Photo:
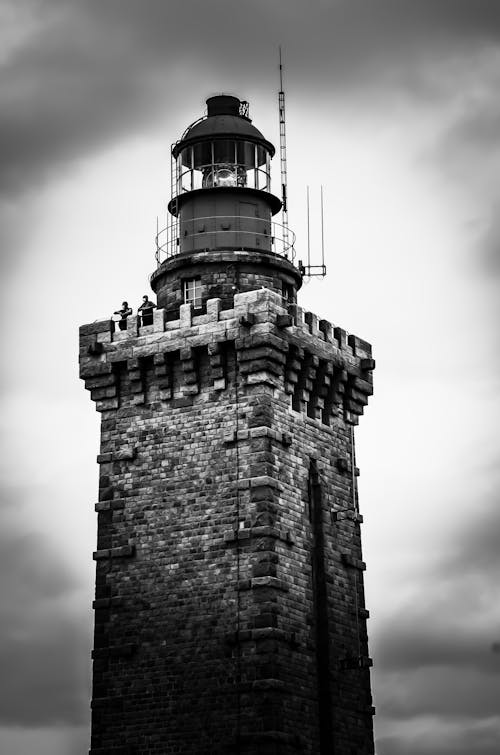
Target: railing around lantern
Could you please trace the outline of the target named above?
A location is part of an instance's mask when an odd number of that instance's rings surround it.
[[[295,258],[295,233],[281,224],[261,218],[246,216],[217,215],[213,216],[199,217],[186,219],[182,224],[183,230],[182,240],[188,249],[193,252],[212,249],[231,248],[235,250],[247,249],[256,250],[256,245],[253,239],[258,241],[259,251],[270,251],[293,262]],[[181,253],[179,233],[179,220],[175,219],[165,227],[157,232],[155,239],[156,245],[156,251],[155,256],[159,266],[163,261]],[[192,244],[192,239],[200,239],[200,237],[208,237],[208,242],[206,246],[199,248]],[[236,235],[241,243],[234,242]],[[189,233],[188,226],[194,231]],[[228,240],[225,244],[224,234]],[[210,240],[214,242],[212,247]],[[194,230],[198,226],[198,230]]]

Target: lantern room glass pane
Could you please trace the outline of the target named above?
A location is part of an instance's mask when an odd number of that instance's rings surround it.
[[[255,167],[255,152],[254,145],[249,142],[245,142],[237,142],[237,160],[238,164],[243,165],[247,168],[251,168]]]
[[[185,147],[181,152],[181,159],[180,163],[182,167],[183,166],[191,168],[192,166],[192,148],[190,147]]]
[[[194,145],[194,168],[197,169],[212,164],[212,142],[202,142]]]
[[[262,167],[260,166],[266,165],[267,157],[268,153],[266,149],[260,145],[257,145],[256,153],[257,163],[257,167]]]
[[[249,141],[229,139],[215,139],[211,141],[202,142],[185,148],[180,152],[178,159],[178,180],[177,191],[181,193],[202,188],[231,187],[251,188],[270,191],[270,155],[266,148]]]
[[[223,163],[234,164],[236,152],[235,147],[235,142],[232,140],[216,140],[214,143],[214,163],[217,164]]]

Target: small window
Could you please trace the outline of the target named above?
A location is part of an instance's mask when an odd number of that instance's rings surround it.
[[[192,303],[195,309],[202,307],[202,291],[201,280],[196,278],[191,279],[186,279],[184,282],[184,303]]]
[[[286,304],[287,303],[293,303],[295,296],[294,286],[285,282],[282,282],[282,296]]]

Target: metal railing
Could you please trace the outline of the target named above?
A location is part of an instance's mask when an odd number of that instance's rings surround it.
[[[248,249],[258,251],[270,251],[293,262],[295,258],[295,243],[296,237],[293,231],[279,223],[261,218],[246,216],[215,215],[185,219],[180,224],[178,219],[174,219],[155,235],[156,251],[155,255],[158,265],[164,261],[181,253],[181,240],[178,235],[181,224],[183,229],[182,242],[189,251],[201,251],[207,249],[235,248],[233,250]],[[201,249],[192,244],[191,239],[199,239],[205,237],[207,242]],[[228,240],[225,244],[224,234]],[[256,238],[260,243],[256,244]],[[254,222],[255,228],[251,227]]]

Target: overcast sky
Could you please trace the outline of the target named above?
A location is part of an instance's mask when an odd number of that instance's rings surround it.
[[[290,225],[297,232],[298,257],[305,256],[305,191],[311,185],[313,251],[319,250],[319,186],[324,184],[327,279],[308,283],[301,293],[301,305],[373,343],[376,361],[375,394],[357,432],[366,578],[378,755],[497,755],[500,738],[500,655],[490,649],[500,638],[498,571],[500,564],[499,450],[500,146],[500,4],[493,0],[211,0],[0,0],[0,222],[3,342],[0,543],[0,751],[6,755],[82,755],[88,747],[91,611],[99,417],[77,377],[77,327],[116,310],[124,298],[137,307],[154,266],[153,241],[157,214],[165,220],[170,184],[169,146],[204,109],[205,98],[221,91],[248,99],[254,124],[277,145],[277,47],[283,45],[287,99]],[[274,178],[279,184],[279,164],[274,160]]]

